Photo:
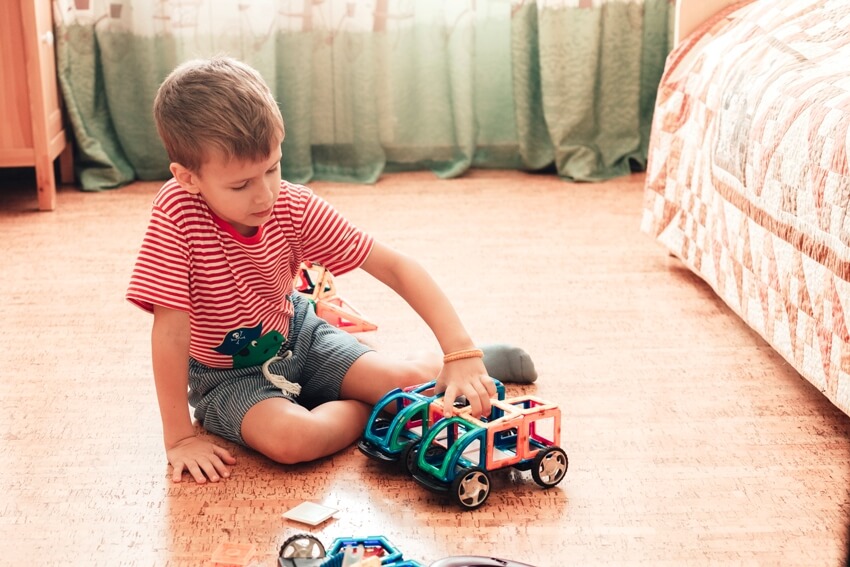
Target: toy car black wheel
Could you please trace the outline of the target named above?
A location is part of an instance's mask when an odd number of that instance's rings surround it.
[[[418,462],[421,445],[421,442],[417,440],[410,443],[402,450],[400,460],[402,467],[402,471],[410,474],[411,476],[417,473],[419,469]],[[443,456],[447,453],[446,448],[439,445],[431,445],[426,449],[425,460],[432,463],[441,461]]]
[[[419,451],[420,441],[412,441],[403,448],[400,454],[399,463],[401,472],[403,472],[411,475],[415,474],[418,469],[417,463]]]
[[[461,470],[455,478],[452,483],[450,495],[455,502],[465,509],[470,510],[478,508],[485,502],[489,495],[491,487],[490,477],[486,471],[478,467],[474,467]]]
[[[310,558],[312,559],[325,557],[326,551],[321,541],[311,534],[305,534],[296,534],[286,539],[281,547],[279,555],[280,558]]]
[[[564,450],[556,446],[552,446],[540,450],[533,460],[531,468],[532,476],[535,482],[542,487],[547,488],[556,486],[564,477],[568,468],[568,459]]]

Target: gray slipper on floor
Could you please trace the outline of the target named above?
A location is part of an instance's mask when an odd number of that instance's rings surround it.
[[[531,384],[537,379],[537,374],[532,360],[529,354],[520,348],[505,344],[493,344],[480,347],[484,354],[483,362],[490,376],[506,383]]]

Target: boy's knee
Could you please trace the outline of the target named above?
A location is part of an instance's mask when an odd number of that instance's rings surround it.
[[[302,429],[309,428],[309,415],[297,415],[298,410],[293,411],[295,406],[280,406],[269,412],[280,400],[276,400],[263,402],[263,409],[258,405],[247,414],[243,420],[241,431],[243,439],[248,446],[264,455],[277,463],[288,465],[301,463],[310,460],[310,435],[306,435]]]
[[[269,423],[268,429],[264,432],[262,446],[257,449],[270,459],[280,464],[293,465],[310,461],[316,458],[316,444],[310,435],[304,432],[294,431],[289,427],[276,427]]]
[[[285,465],[293,465],[312,460],[306,455],[305,448],[296,435],[291,435],[281,439],[281,441],[272,445],[263,452],[267,457],[276,462]]]

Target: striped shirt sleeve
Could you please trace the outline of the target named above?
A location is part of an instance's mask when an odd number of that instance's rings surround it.
[[[190,262],[185,236],[175,221],[160,207],[155,204],[134,268],[126,296],[128,301],[151,313],[155,304],[180,311],[191,312],[191,303],[189,286]]]
[[[360,267],[372,251],[373,241],[371,236],[354,226],[326,201],[308,189],[299,186],[299,193],[293,200],[293,222],[299,230],[302,250],[304,259],[322,264],[336,277]]]

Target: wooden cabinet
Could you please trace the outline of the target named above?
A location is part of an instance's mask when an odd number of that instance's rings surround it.
[[[52,211],[56,203],[56,181],[54,173],[54,160],[61,154],[60,175],[63,182],[73,182],[73,168],[71,151],[63,124],[55,63],[52,0],[0,0],[0,167],[35,167],[39,209]]]

